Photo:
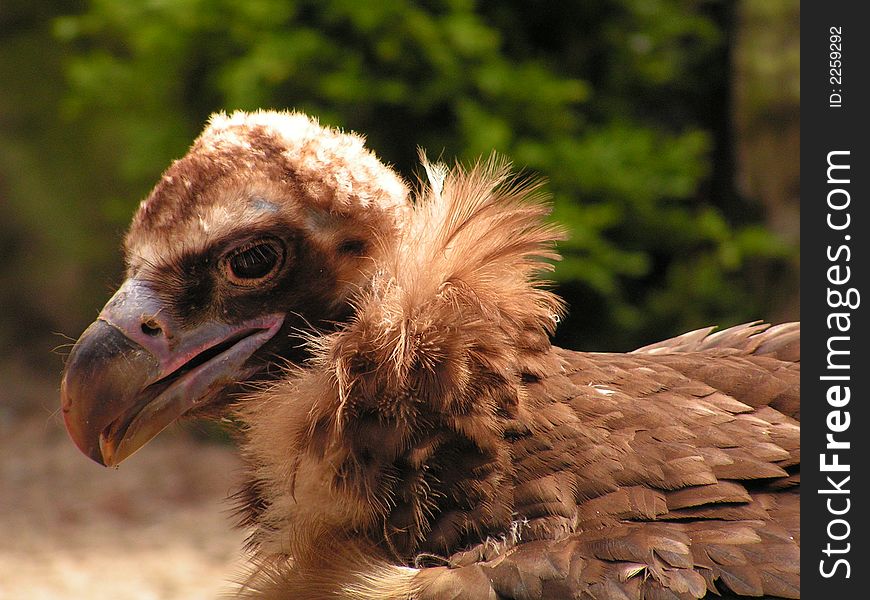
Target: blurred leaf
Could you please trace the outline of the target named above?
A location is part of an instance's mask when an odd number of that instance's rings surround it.
[[[726,156],[731,115],[713,110],[727,94],[729,44],[734,37],[731,3],[690,0],[593,0],[556,6],[541,0],[477,3],[470,0],[384,1],[314,0],[92,0],[82,3],[55,1],[26,9],[43,20],[41,28],[26,26],[0,41],[0,114],[6,115],[0,142],[0,204],[15,217],[1,220],[11,242],[2,247],[17,258],[5,267],[6,301],[29,307],[35,318],[70,331],[93,316],[120,266],[117,241],[134,208],[169,162],[183,154],[212,111],[291,107],[317,114],[323,122],[361,131],[378,154],[408,177],[417,169],[416,147],[421,145],[433,155],[470,161],[495,149],[513,159],[516,167],[547,177],[554,200],[554,219],[567,225],[573,235],[558,247],[565,256],[553,275],[574,308],[574,317],[560,327],[563,343],[582,347],[606,334],[610,347],[634,345],[711,321],[727,324],[766,316],[774,290],[771,276],[796,261],[797,249],[767,230],[754,199],[740,197]],[[774,109],[780,90],[764,86],[764,72],[775,76],[790,99],[796,94],[794,45],[781,57],[771,50],[786,44],[788,31],[748,27],[762,52],[741,51],[737,58],[755,76],[744,94],[757,116]],[[764,2],[741,3],[742,14],[768,19]]]

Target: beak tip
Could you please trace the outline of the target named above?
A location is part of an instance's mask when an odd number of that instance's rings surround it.
[[[99,437],[99,444],[92,455],[89,457],[106,467],[116,467],[122,460],[115,460],[119,458],[116,449],[106,437],[101,434]],[[94,458],[96,454],[100,458]]]
[[[76,424],[68,411],[64,411],[63,415],[65,427],[71,440],[80,451],[90,459],[103,466],[107,466],[100,445],[89,443],[88,438],[81,432],[77,430]]]
[[[67,384],[67,378],[65,374],[62,380],[61,387],[61,411],[64,425],[69,437],[76,447],[84,454],[99,464],[103,464],[102,455],[99,447],[95,447],[89,443],[89,437],[86,432],[88,423],[88,420],[82,420],[80,415],[76,412],[74,399]]]
[[[98,449],[86,455],[95,462],[101,466],[106,467],[110,467],[115,466],[111,464],[107,464],[103,459],[102,455]]]

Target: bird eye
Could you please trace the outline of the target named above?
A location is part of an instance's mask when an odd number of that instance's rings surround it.
[[[284,250],[277,240],[258,240],[239,247],[226,256],[224,260],[224,271],[228,280],[234,284],[248,286],[256,285],[266,281],[276,274],[284,259]]]

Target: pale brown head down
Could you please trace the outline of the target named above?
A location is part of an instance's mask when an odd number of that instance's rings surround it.
[[[340,265],[341,244],[359,243],[350,254],[365,254],[376,247],[375,238],[387,239],[396,231],[407,208],[408,189],[400,177],[364,146],[364,139],[357,134],[320,126],[316,120],[301,113],[264,111],[249,113],[238,111],[231,114],[216,113],[186,155],[172,164],[137,210],[123,246],[130,276],[143,268],[167,265],[180,253],[201,254],[225,240],[240,237],[240,232],[273,229],[277,225],[289,225],[321,248],[328,259],[333,258],[347,280],[358,279],[356,265]]]

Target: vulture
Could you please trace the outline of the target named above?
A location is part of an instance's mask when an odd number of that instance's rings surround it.
[[[705,598],[799,598],[799,324],[746,324],[723,330],[701,329],[627,353],[576,352],[550,344],[564,305],[539,278],[552,265],[562,230],[546,220],[549,206],[538,182],[512,176],[508,163],[495,157],[467,169],[423,162],[428,181],[409,185],[365,147],[361,136],[322,126],[301,113],[261,111],[214,115],[187,155],[172,164],[137,210],[124,242],[126,279],[76,344],[66,362],[61,388],[62,412],[71,438],[82,452],[101,464],[114,467],[178,418],[194,416],[235,420],[246,465],[245,482],[236,496],[240,523],[249,530],[250,569],[243,575],[238,597],[251,599],[462,600],[683,600]]]

